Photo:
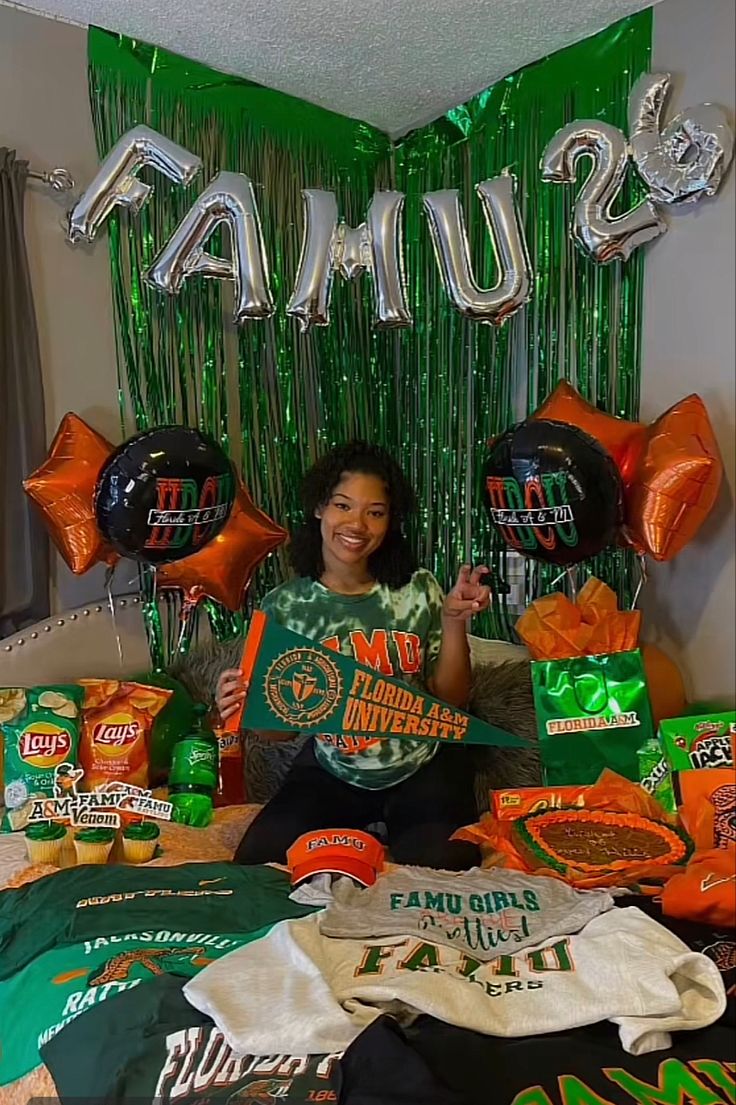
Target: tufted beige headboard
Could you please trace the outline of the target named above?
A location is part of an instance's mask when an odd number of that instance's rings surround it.
[[[0,686],[31,686],[46,683],[56,683],[85,678],[118,678],[129,677],[149,670],[151,665],[139,596],[134,594],[115,598],[115,622],[121,643],[123,662],[121,667],[111,611],[106,601],[69,611],[27,628],[15,636],[0,641]],[[528,655],[524,648],[501,641],[491,641],[470,636],[472,662],[490,663],[522,658]]]
[[[136,594],[115,598],[115,624],[120,638],[123,661],[121,665],[111,611],[106,601],[72,610],[26,628],[16,635],[0,642],[0,686],[30,686],[46,683],[56,683],[85,678],[116,678],[127,677],[150,670],[151,664],[139,598]]]

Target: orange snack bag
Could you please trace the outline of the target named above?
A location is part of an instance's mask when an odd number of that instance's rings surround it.
[[[678,785],[681,796],[681,804],[678,811],[682,822],[695,843],[697,849],[725,848],[736,844],[736,767],[694,769],[678,773]]]
[[[549,809],[558,809],[584,806],[586,793],[590,788],[585,785],[575,786],[543,787],[528,787],[491,791],[492,813],[499,820],[515,820],[531,813]]]
[[[149,787],[149,743],[154,720],[172,694],[171,690],[130,682],[121,682],[114,680],[79,680],[85,691],[79,758],[84,772],[83,787],[90,792],[111,781],[122,782],[145,788]]]
[[[664,887],[662,894],[662,909],[666,915],[698,922],[718,928],[725,927],[732,928],[736,926],[736,844],[730,842],[726,847],[714,848],[695,853],[685,869],[671,878]]]

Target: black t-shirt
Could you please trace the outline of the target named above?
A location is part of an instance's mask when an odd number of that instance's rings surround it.
[[[407,1049],[422,1059],[427,1068],[467,1105],[486,1102],[490,1105],[730,1105],[736,1086],[731,1069],[735,1050],[733,1030],[719,1023],[701,1031],[677,1034],[672,1049],[635,1057],[623,1051],[616,1026],[606,1022],[562,1033],[515,1039],[491,1037],[446,1025],[430,1018],[422,1017],[407,1032]]]
[[[164,974],[75,1019],[41,1049],[41,1055],[54,1080],[62,1105],[149,1105],[153,1099],[157,1105],[205,1105],[209,1102],[229,1102],[241,1105],[263,1105],[277,1101],[293,1105],[337,1101],[333,1086],[337,1056],[235,1056],[210,1018],[190,1006],[182,992],[186,979]]]
[[[465,1098],[449,1090],[407,1043],[395,1023],[386,1017],[368,1028],[353,1047],[354,1057],[343,1066],[338,1055],[312,1056],[274,1055],[265,1057],[235,1056],[210,1018],[190,1006],[181,992],[186,980],[167,975],[77,1018],[42,1048],[41,1054],[54,1080],[61,1105],[152,1105],[237,1105],[339,1103],[343,1105],[465,1105]]]

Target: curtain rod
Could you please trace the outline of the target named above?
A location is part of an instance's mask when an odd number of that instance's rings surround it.
[[[30,178],[42,181],[56,191],[61,192],[68,191],[74,188],[75,184],[74,179],[68,171],[63,168],[57,167],[47,171],[37,171],[29,169],[26,174]]]

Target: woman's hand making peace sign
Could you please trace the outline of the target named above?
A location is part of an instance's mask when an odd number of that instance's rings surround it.
[[[489,607],[490,603],[490,588],[479,581],[490,574],[488,566],[480,565],[473,568],[469,565],[463,565],[460,569],[456,583],[445,598],[442,613],[444,622],[466,622]]]

